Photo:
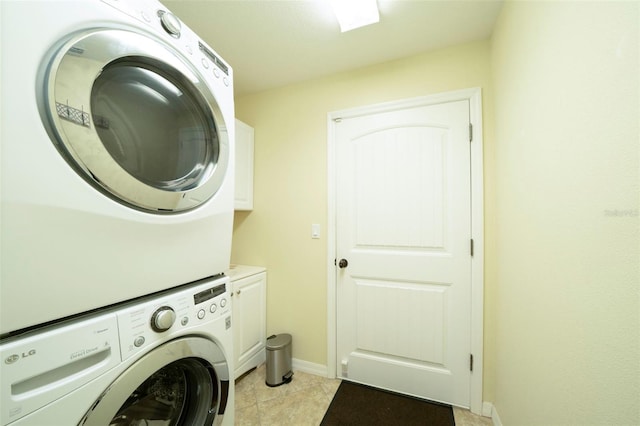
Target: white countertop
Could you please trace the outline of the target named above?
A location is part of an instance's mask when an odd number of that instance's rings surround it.
[[[242,265],[231,264],[229,269],[225,271],[225,275],[229,276],[232,282],[234,281],[266,271],[266,268],[258,266]]]

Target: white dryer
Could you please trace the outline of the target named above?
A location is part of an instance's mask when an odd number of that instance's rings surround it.
[[[1,147],[1,218],[0,335],[7,334],[221,273],[229,266],[233,217],[234,112],[232,67],[156,0],[7,1],[0,2],[2,111],[0,115]]]
[[[1,425],[23,426],[118,425],[234,425],[233,342],[231,326],[229,277],[221,276],[143,298],[88,315],[0,341],[0,371]]]

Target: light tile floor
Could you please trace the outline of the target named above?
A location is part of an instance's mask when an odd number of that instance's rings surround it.
[[[291,383],[275,387],[270,387],[265,384],[265,364],[237,380],[235,392],[235,425],[242,426],[274,426],[278,425],[315,426],[319,425],[340,384],[340,379],[329,379],[295,370],[293,379]],[[454,414],[457,426],[492,426],[491,419],[475,415],[464,409],[454,408]]]

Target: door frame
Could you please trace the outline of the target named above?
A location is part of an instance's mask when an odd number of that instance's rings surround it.
[[[335,124],[337,120],[382,112],[463,100],[469,100],[472,141],[470,147],[471,187],[471,237],[474,243],[474,251],[471,261],[471,338],[470,346],[473,356],[473,369],[470,380],[470,410],[476,414],[482,414],[483,362],[484,267],[484,218],[483,173],[483,137],[481,88],[472,88],[418,97],[334,111],[327,114],[328,211],[327,240],[327,358],[327,373],[330,378],[337,377],[337,302],[336,297],[337,293],[336,244],[336,155]]]

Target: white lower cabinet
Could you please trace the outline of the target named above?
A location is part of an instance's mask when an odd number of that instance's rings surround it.
[[[235,370],[235,378],[265,362],[266,332],[266,294],[267,276],[265,268],[237,265],[228,271],[232,286],[232,321],[234,344]]]

